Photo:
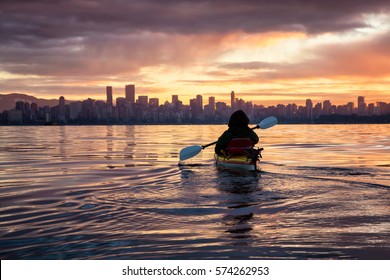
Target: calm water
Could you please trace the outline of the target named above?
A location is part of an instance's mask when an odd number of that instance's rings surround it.
[[[213,161],[213,147],[208,148],[184,166],[178,166],[178,152],[186,146],[213,142],[226,128],[221,125],[197,126],[96,126],[0,127],[0,259],[236,259],[262,258],[271,259],[390,259],[390,125],[279,125],[267,130],[257,131],[264,149],[260,172],[236,172],[217,169]]]

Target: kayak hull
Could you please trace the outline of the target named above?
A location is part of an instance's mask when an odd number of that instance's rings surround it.
[[[230,156],[226,157],[228,156],[219,155],[215,154],[215,159],[216,165],[224,168],[235,169],[241,169],[245,170],[254,171],[259,170],[259,162],[261,162],[257,159],[251,159],[246,156],[247,155]]]

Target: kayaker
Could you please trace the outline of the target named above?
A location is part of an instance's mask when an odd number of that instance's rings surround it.
[[[230,118],[228,125],[229,128],[219,137],[215,147],[215,154],[222,154],[228,145],[231,140],[235,138],[249,138],[254,144],[258,143],[259,139],[257,135],[253,130],[249,128],[249,119],[243,110],[238,110],[233,113]]]

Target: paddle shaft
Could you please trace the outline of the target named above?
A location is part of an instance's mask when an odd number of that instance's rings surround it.
[[[207,147],[211,146],[217,143],[217,141],[214,141],[214,142],[204,145],[201,146],[202,148],[203,149]],[[251,128],[252,130],[256,129],[260,127],[259,125],[256,126]]]

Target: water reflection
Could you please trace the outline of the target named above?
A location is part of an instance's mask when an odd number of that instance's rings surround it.
[[[136,142],[135,142],[137,138],[136,135],[135,127],[133,126],[126,126],[125,128],[124,135],[126,139],[126,145],[124,149],[125,154],[125,158],[130,160],[134,158],[134,155],[136,146]]]
[[[259,180],[261,177],[260,172],[256,172],[241,170],[236,171],[232,170],[221,170],[217,169],[217,187],[220,192],[226,195],[222,197],[226,200],[222,202],[227,206],[227,213],[222,218],[222,223],[225,227],[223,232],[228,234],[228,237],[234,240],[233,245],[236,246],[249,245],[252,238],[254,237],[252,222],[254,215],[254,206],[258,204],[257,198],[257,194],[260,190],[259,184]]]
[[[120,258],[133,259],[142,258],[167,259],[286,258],[290,259],[321,258],[385,259],[389,254],[389,139],[389,126],[280,126],[276,129],[262,131],[264,150],[261,175],[255,172],[218,170],[213,163],[213,149],[205,149],[185,166],[177,166],[179,150],[187,145],[207,143],[217,138],[224,126],[121,126],[7,127],[0,128],[0,175],[1,195],[0,226],[1,230],[0,257],[10,259],[100,259]],[[362,132],[371,134],[362,144],[358,141]]]
[[[107,155],[104,157],[108,160],[110,160],[112,159],[111,155],[113,152],[114,147],[113,146],[113,127],[111,126],[106,126],[106,137]]]
[[[59,126],[59,138],[58,142],[59,148],[59,157],[63,160],[68,156],[67,153],[67,147],[68,143],[66,131],[66,127],[64,126]]]

